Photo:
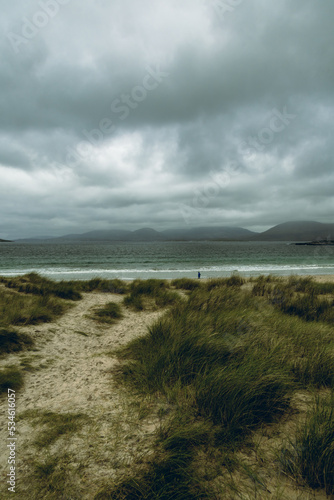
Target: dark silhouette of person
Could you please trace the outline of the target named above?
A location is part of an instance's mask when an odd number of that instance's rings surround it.
[[[200,271],[199,273],[198,271],[198,279],[200,279],[201,275]]]

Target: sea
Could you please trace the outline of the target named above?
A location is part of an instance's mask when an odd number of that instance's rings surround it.
[[[296,245],[291,242],[232,242],[210,241],[189,241],[185,242],[119,242],[55,243],[51,242],[35,243],[0,243],[0,275],[5,277],[22,275],[33,271],[55,280],[86,280],[96,277],[111,279],[116,278],[127,280],[155,278],[170,279],[183,277],[196,278],[199,271],[202,278],[228,277],[235,273],[245,277],[271,274],[280,276],[297,275],[319,275],[334,274],[334,246],[308,246]]]

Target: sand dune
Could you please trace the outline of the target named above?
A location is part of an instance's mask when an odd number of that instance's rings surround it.
[[[137,336],[145,333],[149,324],[161,315],[161,311],[138,313],[132,312],[124,308],[124,318],[114,325],[101,325],[86,316],[90,309],[103,305],[110,301],[121,302],[123,296],[98,293],[84,294],[83,299],[57,321],[36,326],[23,327],[19,330],[29,333],[35,340],[36,350],[8,356],[2,366],[16,365],[23,360],[29,360],[29,364],[38,370],[26,373],[24,388],[17,393],[17,418],[28,410],[59,413],[81,413],[88,417],[81,429],[70,441],[63,436],[51,447],[52,453],[61,456],[65,453],[70,455],[72,469],[84,464],[84,474],[75,473],[76,482],[82,480],[83,484],[77,484],[76,491],[82,491],[81,498],[92,498],[105,479],[110,479],[113,475],[130,466],[132,459],[140,453],[147,453],[150,440],[158,423],[144,418],[138,423],[137,398],[127,397],[113,381],[112,370],[118,363],[115,357],[107,354]],[[17,476],[20,491],[24,490],[25,498],[29,498],[31,467],[35,461],[45,459],[45,451],[37,451],[33,443],[42,428],[33,426],[35,419],[25,416],[17,424],[18,447],[17,452],[18,463]],[[1,475],[4,480],[7,473],[7,454],[2,449],[1,458]],[[6,443],[8,429],[2,424],[0,439],[2,444]],[[7,399],[1,399],[1,414],[5,415],[7,411]],[[2,481],[0,496],[5,499],[8,493],[3,489],[6,481]]]

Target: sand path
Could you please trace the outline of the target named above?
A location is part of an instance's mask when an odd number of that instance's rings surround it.
[[[92,293],[83,295],[83,299],[56,321],[36,326],[23,327],[19,330],[29,333],[35,339],[35,350],[9,356],[2,365],[19,365],[23,360],[38,370],[26,373],[24,388],[17,393],[17,417],[29,410],[44,412],[84,414],[87,418],[75,434],[62,436],[46,450],[53,456],[66,457],[74,486],[72,498],[92,498],[97,490],[123,469],[130,466],[135,457],[148,452],[158,421],[146,415],[138,416],[142,410],[140,399],[128,394],[114,382],[112,371],[119,361],[110,352],[147,331],[147,327],[164,312],[163,311],[133,312],[123,307],[124,318],[112,325],[100,324],[86,316],[92,308],[100,307],[109,302],[121,302],[124,297],[113,294]],[[17,422],[17,479],[24,491],[24,498],[30,498],[29,477],[34,464],[45,460],[45,450],[36,449],[34,442],[44,426],[34,426],[36,419],[25,416]],[[3,479],[7,473],[7,454],[4,447],[1,452],[1,475]],[[1,444],[6,443],[7,433],[7,422],[3,417],[0,432]],[[1,415],[7,415],[7,400],[1,400]]]

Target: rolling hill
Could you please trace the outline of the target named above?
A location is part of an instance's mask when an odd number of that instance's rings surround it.
[[[305,241],[328,240],[334,239],[334,224],[327,224],[311,221],[292,221],[277,225],[270,229],[251,238],[252,241]]]

